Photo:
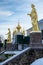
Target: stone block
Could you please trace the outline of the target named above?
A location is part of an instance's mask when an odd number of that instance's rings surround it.
[[[30,32],[30,46],[34,47],[38,47],[42,46],[42,35],[41,31],[34,31]]]

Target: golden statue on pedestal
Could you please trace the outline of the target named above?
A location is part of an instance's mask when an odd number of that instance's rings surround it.
[[[35,5],[33,3],[31,6],[32,10],[30,14],[28,14],[31,18],[32,21],[33,31],[39,31],[38,22],[37,11],[36,13]]]
[[[10,28],[8,28],[8,32],[7,35],[8,35],[7,39],[7,43],[11,43],[11,33]]]

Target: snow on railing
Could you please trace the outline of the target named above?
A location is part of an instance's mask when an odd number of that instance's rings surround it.
[[[9,61],[10,63],[13,59],[17,59],[16,58],[24,53],[30,49],[30,47],[27,48],[19,52],[18,54],[14,55],[8,59],[0,63],[0,65],[4,65],[8,63]]]
[[[5,51],[0,52],[0,56],[2,54],[7,50],[3,50]]]

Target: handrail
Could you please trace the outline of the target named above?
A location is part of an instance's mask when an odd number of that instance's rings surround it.
[[[0,63],[0,65],[4,65],[8,63],[9,62],[10,62],[14,59],[15,59],[19,56],[26,52],[31,48],[29,47],[19,52],[18,54],[14,55],[8,59]]]
[[[2,54],[7,50],[3,50],[5,51],[0,52],[0,56]]]

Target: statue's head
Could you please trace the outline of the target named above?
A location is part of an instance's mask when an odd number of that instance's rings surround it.
[[[10,28],[7,29],[10,30]]]
[[[31,4],[31,7],[34,8],[36,6],[33,4]]]

